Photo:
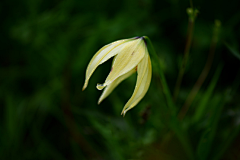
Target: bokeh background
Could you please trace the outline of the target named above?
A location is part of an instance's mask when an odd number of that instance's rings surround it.
[[[79,159],[86,160],[158,160],[214,159],[235,160],[240,159],[240,94],[239,90],[240,76],[240,56],[239,52],[240,32],[240,5],[238,0],[227,1],[221,0],[193,0],[192,6],[189,1],[177,0],[86,0],[6,0],[0,2],[1,21],[0,30],[1,39],[0,68],[0,159],[21,159],[25,160],[40,159],[75,160]],[[111,68],[111,60],[98,67],[91,78],[87,90],[81,91],[85,78],[85,70],[92,56],[104,45],[120,39],[146,35],[150,38],[158,55],[161,66],[172,94],[175,86],[189,35],[189,26],[190,18],[186,11],[190,7],[198,10],[193,29],[192,42],[186,67],[178,97],[175,103],[176,114],[171,115],[162,89],[161,79],[156,68],[156,63],[153,62],[153,76],[149,90],[143,100],[123,118],[120,114],[124,105],[132,95],[136,82],[136,74],[120,84],[106,100],[97,106],[97,101],[101,94],[96,88],[96,83],[103,83]],[[207,67],[208,73],[192,102],[189,106],[183,119],[176,118],[188,96],[199,77],[210,55],[210,63]]]

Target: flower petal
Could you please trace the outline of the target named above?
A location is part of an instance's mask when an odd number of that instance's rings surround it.
[[[136,106],[139,101],[143,98],[147,91],[149,87],[152,75],[152,68],[150,58],[146,47],[146,53],[144,57],[137,67],[137,71],[138,75],[137,77],[137,81],[134,92],[132,96],[124,107],[121,114],[125,115],[127,111],[131,109],[135,106]]]
[[[113,90],[124,80],[130,76],[134,73],[136,72],[136,68],[133,69],[126,73],[116,79],[105,88],[100,98],[99,99],[98,104],[100,104]]]
[[[112,57],[119,53],[119,52],[124,46],[124,44],[130,42],[128,41],[133,41],[133,39],[126,39],[122,40],[116,41],[107,45],[106,45],[99,50],[93,57],[88,65],[86,73],[85,84],[84,82],[83,90],[87,87],[89,79],[94,71],[98,66],[106,61]]]
[[[104,84],[98,84],[97,87],[100,90],[111,83],[116,79],[122,75],[128,72],[138,65],[138,64],[143,58],[145,54],[145,51],[146,47],[143,39],[141,38],[139,38],[122,45],[124,45],[124,47],[118,55],[117,55],[113,65],[112,70],[109,74]]]

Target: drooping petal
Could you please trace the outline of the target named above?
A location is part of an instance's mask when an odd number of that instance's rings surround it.
[[[109,74],[104,84],[98,84],[97,87],[100,90],[114,81],[115,79],[128,72],[137,66],[139,62],[143,59],[145,52],[145,46],[144,41],[142,38],[138,38],[125,44],[121,51],[116,57],[116,58],[112,67],[112,71]]]
[[[134,92],[132,96],[124,107],[121,114],[125,115],[127,111],[134,107],[144,96],[146,93],[149,87],[152,75],[152,68],[150,58],[146,47],[146,53],[144,57],[137,67],[137,71],[138,75],[137,77],[137,81]]]
[[[89,79],[94,71],[98,66],[106,61],[120,52],[124,45],[124,44],[129,42],[133,40],[134,39],[126,39],[122,40],[116,41],[107,45],[106,45],[99,50],[93,57],[88,65],[86,73],[85,84],[84,82],[83,90],[87,87]]]
[[[136,72],[136,68],[133,69],[126,73],[116,79],[105,88],[100,98],[99,99],[98,104],[100,104],[113,90],[124,80],[130,76],[134,73]]]

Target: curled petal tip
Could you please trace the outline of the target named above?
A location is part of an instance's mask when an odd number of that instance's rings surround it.
[[[104,89],[105,85],[103,84],[97,84],[96,88],[99,90],[100,90]]]

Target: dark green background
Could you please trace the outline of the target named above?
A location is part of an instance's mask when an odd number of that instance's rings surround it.
[[[105,100],[98,106],[97,102],[101,92],[96,89],[96,83],[103,83],[110,70],[111,60],[100,66],[94,73],[86,90],[82,92],[82,88],[85,78],[85,70],[92,56],[104,45],[120,39],[146,35],[152,40],[170,89],[173,94],[186,43],[189,17],[185,10],[190,7],[189,1],[177,0],[118,0],[68,0],[64,1],[58,0],[5,0],[0,2],[0,15],[1,19],[0,32],[0,138],[0,159],[44,159],[75,160],[79,159],[110,160],[134,160],[141,159],[154,160],[158,159],[171,160],[189,159],[179,137],[175,136],[172,118],[166,109],[166,102],[158,74],[153,63],[153,76],[149,90],[143,100],[123,118],[120,114],[123,107],[133,92],[136,81],[136,75],[126,80]],[[209,52],[214,31],[214,22],[217,18],[221,23],[220,31],[217,35],[218,41],[212,66],[206,79],[199,91],[183,121],[179,122],[181,130],[183,130],[191,146],[192,159],[202,160],[207,159],[222,159],[233,160],[240,159],[240,138],[239,134],[240,124],[240,93],[238,88],[240,81],[240,60],[239,55],[240,29],[240,12],[238,0],[227,1],[223,0],[193,0],[193,5],[199,12],[195,21],[192,44],[189,57],[178,100],[176,104],[176,110],[179,111],[205,65]],[[199,121],[192,121],[203,101],[204,111]]]

